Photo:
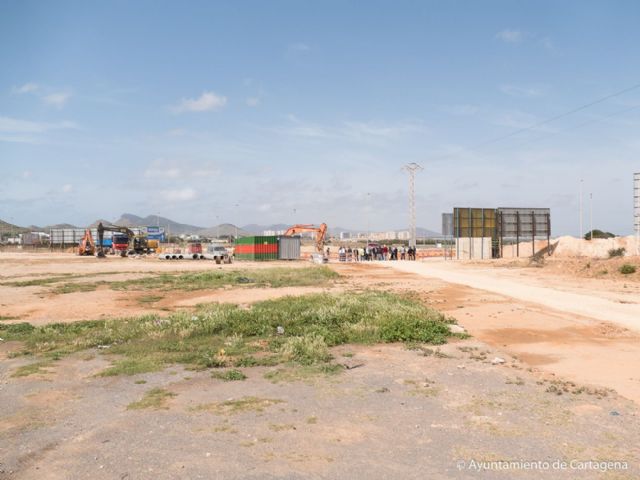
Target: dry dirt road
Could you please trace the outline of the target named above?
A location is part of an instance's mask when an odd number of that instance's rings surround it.
[[[417,276],[425,280],[420,289],[431,289],[430,297],[437,302],[441,299],[446,304],[433,306],[456,318],[474,337],[516,356],[533,367],[579,382],[611,388],[640,404],[640,285],[623,281],[605,282],[593,279],[574,279],[570,277],[545,274],[544,269],[526,268],[496,268],[489,265],[473,265],[451,262],[428,261],[424,262],[393,262],[377,263],[396,273],[404,272],[408,279]]]
[[[568,281],[561,286],[557,282],[524,276],[518,271],[507,269],[469,267],[457,262],[431,261],[427,262],[390,262],[386,265],[407,272],[438,278],[447,282],[484,290],[527,302],[534,303],[564,312],[609,322],[640,332],[640,295],[636,291],[626,295],[612,298],[611,293],[599,287],[601,283],[579,292]],[[584,286],[586,280],[580,280]]]

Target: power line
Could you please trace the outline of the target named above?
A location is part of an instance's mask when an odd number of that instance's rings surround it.
[[[610,114],[604,116],[600,118],[589,120],[585,122],[575,125],[569,127],[558,131],[529,140],[519,144],[515,145],[515,147],[519,147],[530,144],[553,137],[557,135],[583,127],[592,124],[601,122],[605,120],[640,108],[640,104],[616,111]]]
[[[606,101],[610,99],[640,88],[640,83],[637,84],[589,102],[562,113],[545,119],[501,136],[478,143],[464,150],[475,150],[484,146],[496,143],[547,124],[581,111],[595,105]],[[459,152],[438,157],[432,160],[440,160],[458,156],[463,152]],[[620,114],[639,107],[635,106],[605,117],[606,118]],[[584,123],[586,124],[591,123],[591,121]],[[577,128],[582,125],[570,128]]]
[[[522,128],[510,133],[487,141],[477,145],[474,148],[494,143],[547,124],[586,109],[590,107],[638,88],[640,88],[640,83],[635,85],[603,97],[580,106],[568,111],[543,120]]]

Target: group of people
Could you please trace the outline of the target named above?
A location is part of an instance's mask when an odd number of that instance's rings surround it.
[[[416,248],[401,246],[399,249],[397,246],[377,245],[370,245],[363,248],[355,247],[355,248],[340,246],[338,253],[338,259],[342,262],[348,262],[371,261],[376,260],[380,261],[395,260],[416,260]],[[326,248],[326,257],[330,259],[330,247]]]

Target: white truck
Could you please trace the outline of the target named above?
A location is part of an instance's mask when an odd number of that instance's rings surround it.
[[[224,263],[227,264],[232,264],[232,258],[228,251],[224,246],[216,244],[211,244],[207,246],[207,251],[205,255],[205,258],[213,260],[218,264]]]

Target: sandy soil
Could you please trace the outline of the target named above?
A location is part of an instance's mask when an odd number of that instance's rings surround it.
[[[363,365],[335,376],[272,383],[262,376],[273,368],[244,369],[248,381],[227,383],[211,378],[209,372],[188,372],[179,367],[133,377],[96,377],[112,360],[107,351],[82,352],[54,363],[45,373],[22,378],[11,377],[15,369],[35,359],[7,355],[21,347],[13,342],[0,342],[0,477],[23,479],[316,478],[388,479],[599,478],[634,479],[640,477],[640,374],[640,336],[631,317],[640,304],[638,285],[623,279],[576,278],[553,268],[532,268],[519,264],[474,264],[429,261],[395,263],[331,264],[344,278],[330,288],[239,288],[185,292],[118,292],[102,286],[93,292],[53,295],[49,286],[25,287],[0,286],[0,315],[14,314],[21,317],[11,321],[56,322],[187,308],[203,302],[249,303],[281,296],[323,291],[378,289],[414,293],[425,303],[457,319],[474,337],[469,340],[454,342],[437,349],[410,351],[400,345],[339,347],[333,350],[335,361]],[[88,259],[67,255],[5,255],[0,255],[0,282],[73,274],[72,282],[133,278],[156,272],[174,272],[221,268],[265,268],[279,263],[218,265],[208,262],[166,262],[155,259]],[[617,460],[627,462],[627,469],[602,473],[598,470],[479,472],[469,468],[470,461],[506,460]],[[155,386],[175,393],[160,410],[127,410],[127,406]],[[267,401],[262,408],[234,414],[222,410],[197,408],[249,396]],[[150,303],[140,301],[148,295],[164,296]],[[282,263],[294,269],[309,264],[302,263]],[[505,360],[505,364],[492,365],[494,356]]]
[[[537,269],[498,269],[484,265],[478,266],[449,262],[414,262],[390,263],[359,268],[388,268],[397,276],[400,270],[413,280],[402,281],[410,288],[421,291],[426,302],[456,318],[473,336],[495,347],[517,356],[530,365],[575,381],[612,388],[628,398],[640,403],[640,374],[637,368],[640,363],[640,296],[637,287],[627,289],[613,281],[607,284],[576,281],[553,275],[545,276],[544,271]],[[422,277],[425,281],[421,286],[414,276]]]
[[[53,253],[0,253],[0,316],[12,318],[9,322],[27,321],[36,324],[85,320],[146,314],[162,309],[169,311],[206,302],[248,303],[287,295],[307,293],[304,288],[298,292],[294,289],[285,290],[264,289],[216,290],[192,292],[171,292],[137,291],[131,292],[110,290],[107,285],[99,286],[95,291],[60,294],[52,294],[53,287],[68,283],[86,283],[120,281],[143,277],[154,274],[213,270],[258,269],[279,266],[298,269],[309,265],[304,262],[245,262],[228,265],[217,265],[211,261],[164,261],[153,257],[141,258],[109,257],[103,260],[91,257],[79,257],[71,254]],[[60,277],[56,283],[38,286],[18,287],[7,285],[8,282],[53,278]],[[143,301],[150,295],[158,295],[162,299],[152,304]],[[245,294],[249,290],[255,290],[250,294]]]
[[[561,277],[551,278],[542,271],[536,273],[532,268],[524,272],[519,269],[495,269],[490,266],[470,268],[463,264],[456,262],[433,261],[431,262],[387,262],[382,265],[408,272],[439,278],[449,283],[454,283],[489,291],[524,301],[539,304],[560,311],[616,323],[625,327],[640,330],[640,285],[634,285],[623,292],[604,289],[600,281],[590,281],[571,282]]]
[[[16,359],[0,363],[0,400],[5,407],[0,414],[0,475],[21,480],[73,479],[277,479],[338,478],[361,479],[492,479],[496,478],[549,479],[635,479],[640,475],[640,422],[636,405],[610,392],[556,393],[558,381],[527,371],[525,364],[508,356],[504,365],[493,365],[486,359],[500,353],[474,340],[442,345],[437,356],[404,349],[400,344],[371,347],[343,347],[333,350],[337,362],[347,353],[363,366],[331,377],[309,377],[301,381],[270,382],[262,376],[273,368],[244,369],[249,379],[243,382],[224,382],[211,378],[208,372],[188,372],[176,367],[159,373],[111,378],[93,376],[109,363],[102,353],[58,361],[49,373],[23,379],[10,378],[11,371],[24,360]],[[592,459],[618,461],[626,466],[603,475],[599,470],[493,471],[477,472],[470,462],[508,460],[587,462]],[[130,410],[126,407],[156,386],[175,394],[160,409]],[[252,396],[260,406],[235,413],[219,404]]]

